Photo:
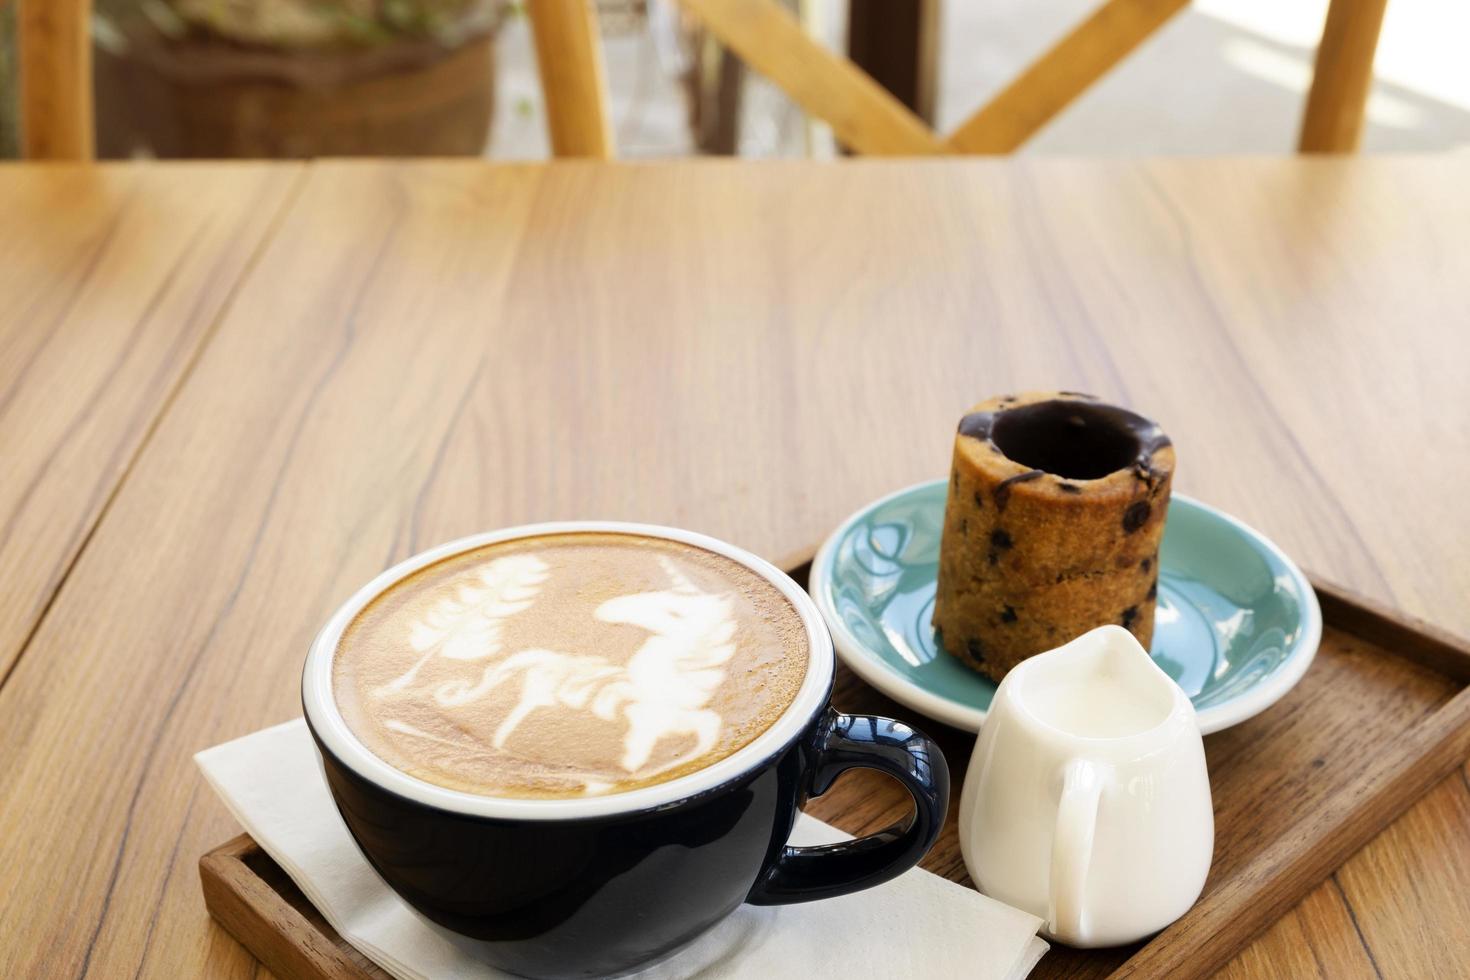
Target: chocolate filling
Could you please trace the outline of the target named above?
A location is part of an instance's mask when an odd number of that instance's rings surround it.
[[[1167,436],[1151,421],[1125,409],[1101,403],[1056,399],[996,412],[979,412],[966,416],[959,427],[962,434],[988,440],[1008,458],[1024,466],[1068,479],[1090,481],[1136,465],[1149,474],[1152,454],[1170,443]]]

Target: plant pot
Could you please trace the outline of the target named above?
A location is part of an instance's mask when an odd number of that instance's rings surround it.
[[[95,61],[98,155],[112,158],[145,155],[174,158],[479,155],[486,145],[494,102],[494,32],[481,33],[450,47],[426,40],[398,41],[366,47],[292,50],[240,45],[197,34],[173,41],[145,29],[123,33],[123,43],[98,48]]]

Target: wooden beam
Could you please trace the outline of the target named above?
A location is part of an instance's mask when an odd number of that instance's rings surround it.
[[[22,156],[43,160],[89,160],[95,156],[90,23],[92,0],[21,0],[17,12],[17,34],[20,65],[19,76]]]
[[[947,139],[949,146],[960,153],[1007,154],[1020,146],[1186,5],[1189,0],[1108,0],[994,98],[961,124]]]
[[[1305,110],[1298,148],[1302,153],[1350,153],[1356,151],[1360,142],[1366,104],[1371,87],[1373,63],[1387,0],[1333,0],[1329,7],[1316,56],[1314,75]]]
[[[839,141],[861,153],[879,155],[921,155],[945,153],[944,144],[913,112],[848,60],[829,51],[805,34],[796,18],[774,0],[678,0],[680,4],[751,67],[772,81],[808,113],[829,123]]]
[[[614,157],[614,142],[608,116],[606,78],[593,0],[528,0],[527,7],[534,38],[548,130],[554,157],[587,157],[606,160]]]
[[[847,51],[849,58],[931,126],[934,122],[937,84],[939,0],[908,0],[899,4],[888,0],[849,0]]]

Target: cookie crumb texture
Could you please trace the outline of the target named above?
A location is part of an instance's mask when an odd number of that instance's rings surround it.
[[[1157,554],[1164,527],[1176,456],[1167,438],[1152,421],[1084,394],[1068,392],[1036,392],[990,399],[977,405],[962,421],[956,441],[942,536],[934,624],[944,650],[997,682],[1021,660],[1060,645],[1093,628],[1110,623],[1127,627],[1147,648],[1153,632],[1158,567]]]

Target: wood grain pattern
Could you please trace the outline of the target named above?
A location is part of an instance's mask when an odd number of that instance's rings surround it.
[[[1184,7],[1189,0],[1107,0],[1010,83],[1003,90],[954,129],[947,138],[948,145],[958,152],[991,154],[1012,153]]]
[[[332,930],[279,866],[270,861],[248,835],[241,835],[225,846],[212,851],[200,858],[200,876],[204,899],[212,917],[261,960],[263,965],[281,977],[310,977],[325,980],[359,980],[389,976],[338,937],[332,942],[324,939]]]
[[[526,7],[531,24],[552,152],[556,157],[583,157],[606,160],[616,155],[609,116],[606,75],[593,0],[529,0]]]
[[[0,529],[0,678],[6,675],[159,413],[185,372],[301,172],[293,166],[266,170],[233,164],[161,169],[17,168],[0,172],[0,313]]]
[[[1340,937],[1354,937],[1352,914],[1335,882],[1330,881],[1315,890],[1296,908],[1278,920],[1272,927],[1217,974],[1220,980],[1244,980],[1261,977],[1319,978],[1323,980],[1377,980],[1377,971],[1367,950],[1360,942],[1342,941]]]
[[[1470,795],[1463,769],[1442,782],[1420,804],[1348,861],[1334,877],[1345,897],[1351,901],[1356,926],[1367,948],[1378,951],[1376,962],[1382,977],[1463,976],[1466,964],[1470,964],[1470,894],[1470,849],[1441,847],[1439,842],[1464,838],[1470,826]],[[1424,957],[1404,957],[1388,952],[1418,947],[1428,952]],[[1434,964],[1423,962],[1432,956]]]
[[[775,0],[678,0],[679,5],[696,17],[701,24],[753,68],[773,82],[809,114],[828,123],[839,141],[861,153],[875,155],[924,155],[944,152],[944,144],[915,113],[847,59],[832,53],[804,32],[798,20]]]
[[[1470,201],[1460,160],[1006,161],[489,167],[475,162],[317,165],[133,467],[0,694],[0,919],[8,928],[0,965],[5,975],[248,975],[254,964],[201,910],[193,860],[236,830],[192,768],[192,751],[298,714],[296,675],[310,635],[339,600],[385,565],[434,542],[505,523],[583,515],[656,520],[709,532],[793,564],[848,512],[881,493],[944,471],[955,418],[987,392],[1043,385],[1093,391],[1164,419],[1180,450],[1179,486],[1254,523],[1310,568],[1462,634],[1470,631],[1469,515],[1457,498],[1470,481],[1470,394],[1466,390]],[[1413,933],[1413,915],[1443,931],[1448,920],[1419,906],[1402,921],[1358,875],[1340,873],[1341,899],[1364,927],[1374,961],[1431,976],[1438,961]],[[1432,898],[1463,887],[1464,834],[1426,843],[1419,864],[1383,836],[1362,851]],[[1363,942],[1337,915],[1290,915],[1314,948]],[[1431,797],[1399,821],[1457,818]],[[53,904],[56,880],[69,882],[67,908]]]
[[[22,154],[36,160],[89,160],[94,157],[95,137],[93,122],[91,0],[18,0],[16,30],[17,46],[20,57],[19,78]]]
[[[1314,73],[1305,109],[1299,140],[1299,150],[1304,153],[1348,153],[1356,151],[1361,139],[1365,110],[1373,79],[1373,65],[1387,0],[1332,0],[1328,9],[1323,32],[1315,57]]]
[[[1463,683],[1470,683],[1469,664],[1463,654],[1465,639],[1422,619],[1398,612],[1383,603],[1366,599],[1318,578],[1315,582],[1315,590],[1325,619],[1336,622],[1343,628],[1372,642],[1392,649],[1406,625],[1414,631],[1417,642],[1402,649],[1399,654]]]

